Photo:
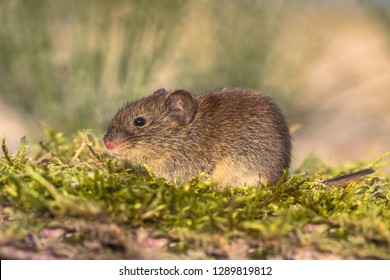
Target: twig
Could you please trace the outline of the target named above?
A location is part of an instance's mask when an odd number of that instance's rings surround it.
[[[6,145],[6,138],[5,133],[3,133],[2,142],[2,150],[5,157],[5,158],[10,166],[13,166],[14,164],[11,159],[8,153],[8,149]]]

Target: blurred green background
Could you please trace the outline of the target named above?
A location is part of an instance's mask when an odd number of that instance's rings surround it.
[[[282,108],[294,130],[294,165],[298,164],[311,152],[331,162],[350,161],[358,159],[372,159],[390,149],[390,1],[325,1],[185,0],[140,1],[126,0],[54,0],[0,0],[0,132],[5,132],[11,149],[16,149],[20,136],[27,135],[31,143],[42,138],[42,122],[68,134],[83,128],[93,129],[99,136],[103,134],[111,118],[124,103],[148,94],[161,87],[172,89],[184,88],[194,93],[217,87],[230,86],[253,88],[272,96]]]

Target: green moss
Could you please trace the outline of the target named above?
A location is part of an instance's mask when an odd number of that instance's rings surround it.
[[[199,259],[218,258],[249,258],[282,259],[321,258],[390,259],[390,181],[388,177],[372,176],[344,187],[328,187],[320,183],[320,179],[349,171],[342,168],[325,166],[310,158],[311,166],[320,166],[318,172],[305,173],[304,167],[291,174],[288,180],[273,186],[216,189],[212,182],[200,175],[189,182],[178,182],[170,185],[162,178],[155,178],[147,168],[137,167],[107,155],[95,135],[87,131],[81,132],[70,139],[47,128],[47,139],[36,146],[28,147],[26,140],[22,139],[20,151],[9,156],[4,138],[2,145],[3,155],[0,159],[0,257],[5,258],[191,258]],[[355,168],[362,168],[360,162]]]

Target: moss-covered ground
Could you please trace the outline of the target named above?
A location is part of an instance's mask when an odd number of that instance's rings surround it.
[[[9,155],[4,138],[2,142],[2,155],[0,159],[0,259],[390,259],[390,178],[374,174],[345,186],[331,187],[320,184],[321,180],[340,174],[366,167],[378,167],[384,160],[379,160],[372,163],[357,163],[352,165],[331,167],[312,157],[301,167],[291,171],[286,180],[274,186],[216,189],[212,183],[200,176],[189,182],[169,184],[162,178],[156,178],[145,168],[137,168],[106,154],[99,139],[89,132],[81,132],[70,139],[47,128],[47,138],[38,145],[27,146],[26,140],[22,138],[20,150],[15,155]]]

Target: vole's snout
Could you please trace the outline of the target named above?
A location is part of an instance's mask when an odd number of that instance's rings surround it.
[[[116,145],[115,142],[108,140],[103,142],[105,143],[104,144],[107,149],[110,150],[114,149]]]
[[[111,137],[110,137],[106,134],[103,139],[103,142],[105,146],[108,150],[112,150],[116,148],[118,144],[117,142],[111,139]]]

